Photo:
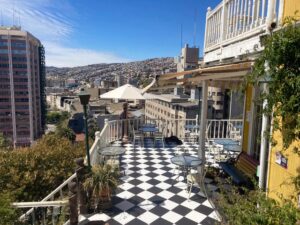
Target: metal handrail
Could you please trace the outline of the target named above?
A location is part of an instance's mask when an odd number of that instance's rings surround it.
[[[66,186],[67,186],[69,182],[70,182],[74,179],[76,178],[76,173],[75,173],[72,175],[60,185],[54,190],[43,199],[39,202],[45,202],[49,200],[50,199],[54,198],[55,194],[59,193],[61,194],[62,189]],[[34,207],[30,209],[18,218],[21,220],[24,220],[29,214],[33,213],[34,209]],[[24,201],[23,204],[25,204]]]

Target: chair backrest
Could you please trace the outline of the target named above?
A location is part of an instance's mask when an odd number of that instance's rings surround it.
[[[246,175],[250,177],[254,176],[256,175],[257,167],[259,164],[260,163],[245,153],[243,152],[241,152],[237,159],[235,163],[235,166]]]

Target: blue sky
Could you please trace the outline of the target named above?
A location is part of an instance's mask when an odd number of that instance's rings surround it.
[[[180,51],[180,30],[182,24],[183,36],[183,42],[193,45],[194,21],[196,12],[196,44],[202,50],[205,25],[205,15],[208,6],[214,7],[222,0],[0,0],[0,8],[3,19],[1,23],[8,26],[13,24],[21,24],[22,28],[30,32],[42,41],[46,49],[46,62],[48,66],[77,66],[98,63],[125,62],[146,59],[156,57],[173,57],[178,55]]]

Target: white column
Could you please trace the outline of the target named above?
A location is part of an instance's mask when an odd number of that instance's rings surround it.
[[[261,137],[260,152],[260,158],[259,177],[259,187],[260,189],[264,189],[265,187],[266,169],[267,163],[268,137],[266,136],[268,133],[269,116],[264,113],[263,112],[262,121]],[[269,92],[268,85],[267,83],[263,83],[263,92],[266,94],[270,93]],[[265,109],[266,108],[268,103],[267,100],[264,100],[263,103],[263,109]],[[268,64],[266,61],[265,66],[266,74],[268,71]]]
[[[201,116],[200,125],[199,140],[199,144],[198,155],[201,160],[202,158],[202,168],[204,168],[205,162],[205,143],[206,133],[207,115],[207,110],[208,106],[207,102],[208,92],[208,88],[207,81],[202,81],[202,97]]]

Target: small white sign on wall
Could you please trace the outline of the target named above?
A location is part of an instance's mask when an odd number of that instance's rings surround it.
[[[287,168],[288,160],[288,159],[281,154],[282,153],[278,151],[277,153],[276,151],[276,156],[275,163],[276,163],[285,168]]]

